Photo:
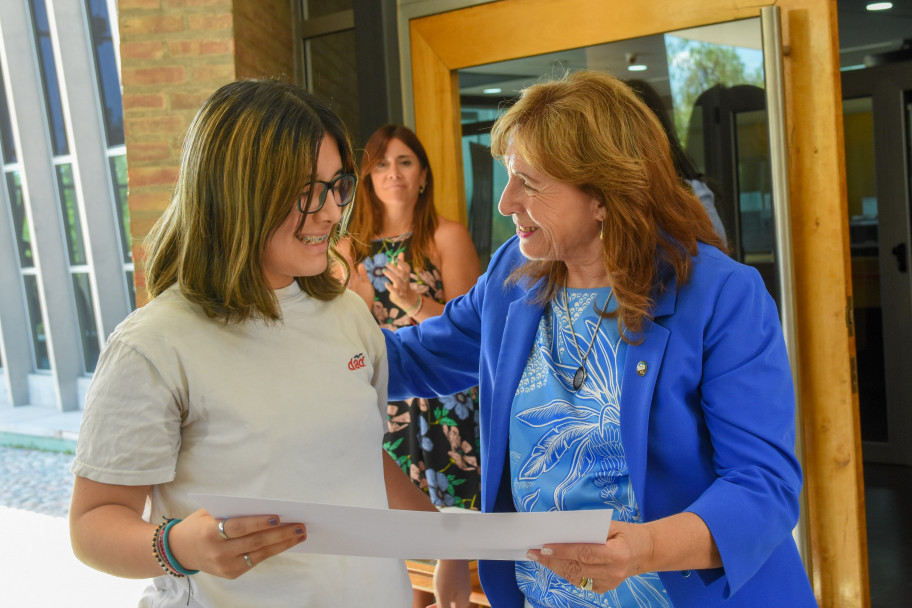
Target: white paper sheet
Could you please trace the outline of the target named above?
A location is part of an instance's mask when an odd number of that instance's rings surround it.
[[[287,501],[195,494],[193,498],[214,517],[221,518],[260,514],[274,514],[287,523],[298,522],[306,524],[307,539],[290,550],[311,553],[413,559],[481,559],[524,560],[527,550],[551,543],[603,543],[607,538],[613,510],[571,511],[535,513],[422,512],[367,508]]]

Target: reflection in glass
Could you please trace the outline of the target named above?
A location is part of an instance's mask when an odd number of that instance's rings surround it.
[[[778,290],[775,270],[770,170],[765,102],[762,46],[759,18],[739,21],[540,55],[459,70],[465,180],[470,229],[483,265],[493,251],[513,234],[511,223],[503,223],[495,205],[507,177],[499,162],[488,168],[480,147],[488,145],[487,133],[493,120],[508,106],[522,88],[541,79],[577,69],[596,69],[626,80],[643,80],[660,95],[668,115],[673,116],[677,135],[715,196],[715,207],[724,226],[732,257],[758,267],[774,297]],[[627,71],[633,60],[648,67],[645,71]],[[488,220],[481,222],[484,212],[475,210],[477,205],[492,209]]]
[[[54,58],[45,0],[30,0],[31,11],[39,57],[39,66],[41,74],[53,152],[55,156],[68,154],[68,145],[56,66]]]
[[[72,274],[74,292],[78,322],[86,372],[91,373],[95,371],[100,350],[99,336],[95,319],[95,310],[88,273],[80,272]]]
[[[118,224],[120,228],[120,237],[124,263],[132,263],[132,241],[130,229],[130,214],[127,193],[127,163],[125,154],[110,156],[110,163],[114,194],[115,206],[118,218]]]
[[[14,141],[6,89],[2,69],[0,69],[0,152],[2,152],[2,164],[8,164],[17,162],[17,154]]]
[[[16,238],[20,261],[20,268],[34,268],[34,262],[29,225],[25,207],[24,195],[19,171],[11,171],[6,174],[7,189],[10,202],[10,208],[12,216],[12,223]]]
[[[127,270],[125,273],[126,282],[131,311],[136,309],[136,294],[134,278],[134,270]]]
[[[111,33],[109,16],[107,6],[107,0],[86,0],[86,4],[89,21],[89,29],[93,46],[97,80],[103,111],[108,147],[124,145],[123,114],[122,99],[113,38]]]
[[[44,321],[41,305],[41,300],[38,288],[37,278],[34,274],[23,275],[23,282],[26,298],[30,335],[32,340],[35,370],[50,370],[46,330],[46,325]]]
[[[308,39],[307,46],[310,61],[306,63],[309,70],[308,81],[312,87],[311,92],[329,103],[334,112],[339,115],[350,131],[353,145],[357,148],[363,145],[359,125],[359,114],[355,57],[355,35],[352,29]]]
[[[767,288],[777,301],[779,288],[776,278],[775,253],[775,232],[772,202],[772,180],[769,154],[767,117],[765,110],[735,112],[735,149],[738,202],[739,250],[742,261],[757,268],[763,277]]]
[[[888,430],[881,294],[879,259],[878,213],[874,146],[873,105],[870,97],[843,100],[846,171],[846,182],[848,206],[858,383],[862,440],[886,442],[889,438]]]
[[[68,247],[69,260],[71,265],[83,265],[87,263],[84,240],[82,231],[72,167],[70,163],[66,163],[55,166],[58,184],[58,194],[60,202],[65,234]]]

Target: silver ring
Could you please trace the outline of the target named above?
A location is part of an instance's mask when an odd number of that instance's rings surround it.
[[[226,533],[224,527],[225,523],[229,520],[227,518],[225,519],[219,520],[217,528],[219,533],[220,537],[226,540],[230,540],[230,537]]]
[[[242,556],[247,566],[251,568],[254,566],[249,555],[249,554],[246,553]],[[591,579],[589,579],[590,581],[590,590],[591,588]]]
[[[593,591],[593,579],[588,577],[583,577],[581,581],[578,586],[581,589],[587,591]]]

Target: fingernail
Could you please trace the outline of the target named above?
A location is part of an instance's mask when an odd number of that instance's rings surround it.
[[[538,556],[530,551],[531,552],[527,552],[526,557],[528,559],[532,561],[538,561]]]
[[[300,535],[304,534],[304,532],[303,528],[299,527],[295,529],[296,534]]]
[[[273,526],[278,525],[279,521],[278,518],[274,517],[273,517],[268,520],[268,523]]]
[[[547,556],[551,556],[553,553],[552,549],[547,547],[545,547],[540,550],[542,554]]]

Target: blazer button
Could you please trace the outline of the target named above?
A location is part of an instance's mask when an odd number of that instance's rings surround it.
[[[684,570],[680,572],[681,576],[686,578],[691,576],[692,572],[692,570]]]
[[[645,376],[647,371],[647,364],[645,361],[641,361],[637,363],[636,370],[639,376]]]

